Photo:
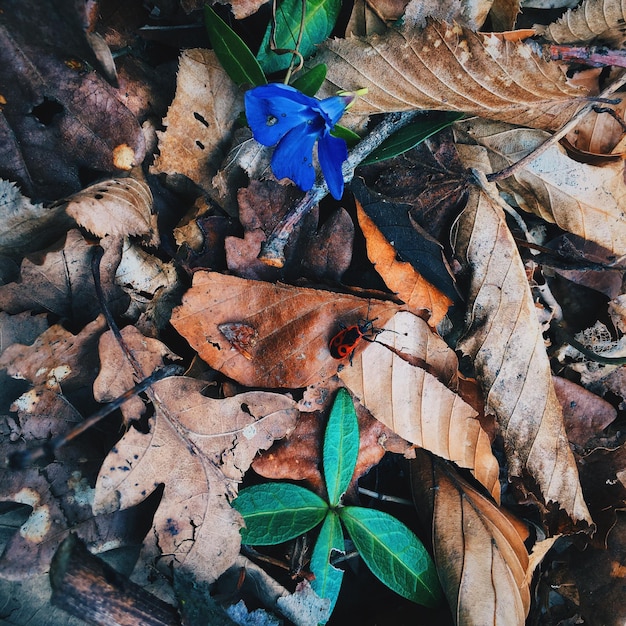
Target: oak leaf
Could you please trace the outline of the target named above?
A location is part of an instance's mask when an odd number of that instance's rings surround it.
[[[381,36],[326,41],[316,59],[329,67],[324,95],[329,95],[339,89],[352,90],[367,88],[369,93],[358,98],[350,111],[356,115],[416,109],[459,111],[488,118],[544,129],[556,129],[567,121],[584,103],[587,92],[569,85],[558,64],[543,60],[525,43],[503,41],[492,35],[475,33],[466,28],[430,20],[424,30],[409,26],[401,30],[391,29]]]
[[[473,359],[487,403],[487,409],[495,414],[499,422],[509,465],[510,476],[521,476],[525,470],[535,479],[546,502],[555,501],[575,520],[591,521],[580,486],[576,464],[565,433],[562,411],[555,392],[543,338],[522,262],[500,206],[482,191],[472,188],[466,208],[459,218],[456,227],[454,246],[456,255],[469,275],[468,309],[470,313],[464,337],[457,346]]]
[[[178,332],[183,335],[203,360],[216,370],[246,386],[273,388],[300,388],[331,376],[336,372],[339,362],[330,356],[328,344],[343,324],[349,326],[368,317],[384,324],[399,308],[397,305],[320,290],[248,280],[212,272],[195,272],[192,286],[185,294],[181,305],[174,310],[171,321]],[[247,346],[248,357],[219,330],[219,324],[245,324],[256,332],[255,346]]]
[[[458,626],[474,624],[492,624],[496,626],[523,626],[530,607],[530,592],[527,574],[529,559],[522,537],[506,515],[491,501],[459,476],[449,464],[422,451],[418,451],[416,460],[411,462],[412,489],[421,515],[428,518],[426,525],[433,528],[432,540],[435,564],[455,622]]]
[[[465,401],[454,389],[458,366],[455,354],[428,326],[422,319],[408,312],[400,312],[385,325],[375,341],[353,359],[352,365],[340,370],[339,376],[347,387],[370,413],[397,434],[416,445],[472,470],[475,477],[499,500],[498,463],[491,451],[489,437],[480,424],[477,411]]]
[[[238,483],[259,449],[266,449],[277,438],[282,437],[294,427],[297,415],[294,402],[285,396],[266,392],[251,392],[219,400],[202,396],[204,382],[177,376],[160,382],[152,386],[155,417],[148,434],[130,428],[103,462],[95,488],[94,513],[103,513],[130,507],[142,501],[161,484],[165,484],[162,500],[153,519],[153,529],[144,545],[143,560],[146,575],[156,559],[163,566],[182,567],[202,581],[211,582],[230,566],[237,556],[240,543],[240,516],[229,506],[229,499],[235,497]]]

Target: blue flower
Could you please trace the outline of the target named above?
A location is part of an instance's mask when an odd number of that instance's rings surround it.
[[[345,140],[331,136],[331,131],[354,98],[354,94],[339,95],[320,100],[305,95],[291,86],[276,83],[257,87],[246,92],[245,97],[246,116],[254,137],[260,143],[266,146],[276,146],[271,162],[272,171],[278,179],[288,178],[295,182],[303,191],[308,191],[314,185],[315,175],[312,159],[314,143],[318,140],[318,159],[330,192],[335,199],[340,199],[343,193],[344,183],[341,164],[349,157]]]

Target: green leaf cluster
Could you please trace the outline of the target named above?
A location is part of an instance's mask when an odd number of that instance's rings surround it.
[[[286,483],[268,483],[243,489],[233,503],[234,508],[243,516],[246,526],[242,530],[242,543],[250,545],[272,545],[296,538],[323,523],[312,553],[310,568],[315,577],[311,586],[319,596],[330,600],[330,615],[337,600],[344,572],[330,564],[333,552],[345,553],[343,525],[367,566],[383,583],[403,597],[427,606],[436,606],[443,598],[435,567],[430,556],[421,542],[405,525],[390,515],[380,511],[354,506],[342,506],[342,498],[349,485],[355,469],[359,447],[359,433],[357,417],[350,395],[345,389],[340,389],[333,404],[325,433],[323,449],[323,469],[328,497],[328,501],[302,487]]]

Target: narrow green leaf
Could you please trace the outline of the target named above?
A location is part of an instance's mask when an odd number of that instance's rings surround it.
[[[302,487],[286,483],[268,483],[243,489],[231,505],[243,516],[246,526],[241,532],[242,542],[249,545],[272,545],[284,542],[304,534],[321,522],[328,511],[328,504],[314,493]]]
[[[436,119],[430,119],[426,118],[420,119],[406,126],[391,136],[361,162],[361,165],[365,165],[375,163],[395,157],[415,147],[428,138],[451,125],[456,121],[465,115],[462,113],[450,113],[443,114]]]
[[[315,579],[311,582],[311,586],[318,596],[329,599],[330,603],[328,615],[331,615],[337,600],[341,587],[344,571],[329,564],[332,551],[345,552],[345,545],[341,525],[337,514],[331,510],[326,517],[311,556],[310,567],[311,572],[315,575]]]
[[[327,71],[327,66],[324,64],[320,64],[315,66],[292,82],[291,85],[306,95],[313,97],[317,92],[319,90],[325,79]]]
[[[376,510],[359,507],[346,507],[339,510],[339,515],[362,558],[374,575],[395,592],[411,601],[428,606],[437,606],[442,600],[442,592],[434,563],[420,540],[413,534],[411,530],[391,515]]]
[[[212,47],[222,66],[232,80],[238,85],[249,85],[256,86],[266,84],[267,80],[259,63],[245,43],[215,12],[209,5],[205,3],[204,10],[205,24]]]
[[[323,468],[330,506],[336,507],[347,488],[354,472],[359,448],[359,429],[355,409],[349,392],[344,388],[340,388],[335,398],[326,429],[323,448]]]
[[[303,34],[299,52],[306,58],[315,51],[316,45],[328,38],[333,29],[341,8],[341,0],[307,0]],[[295,48],[300,29],[302,10],[302,0],[283,0],[278,6],[276,17],[275,39],[277,48],[288,49]],[[291,62],[292,54],[278,54],[272,51],[270,47],[271,24],[269,24],[257,55],[258,60],[267,75],[287,68]]]

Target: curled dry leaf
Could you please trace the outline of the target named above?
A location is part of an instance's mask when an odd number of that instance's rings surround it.
[[[425,525],[432,527],[434,559],[442,586],[457,626],[468,626],[472,624],[491,624],[495,626],[523,626],[530,607],[529,581],[526,577],[529,561],[528,553],[517,529],[496,505],[459,476],[449,464],[422,451],[417,451],[417,458],[411,462],[412,487],[418,511],[429,518]]]
[[[618,256],[626,255],[626,217],[624,210],[626,199],[626,184],[623,177],[623,165],[621,161],[610,163],[597,167],[571,160],[561,146],[553,146],[528,165],[498,184],[502,189],[513,195],[522,208],[533,213],[565,230],[597,243]],[[489,171],[499,171],[522,158],[543,143],[550,136],[542,131],[516,128],[508,125],[483,122],[461,121],[455,127],[463,140],[476,141],[487,150],[488,161],[485,168]],[[467,165],[469,159],[477,156],[476,151],[466,146],[459,146],[459,152]]]
[[[243,107],[239,90],[225,72],[212,50],[190,49],[182,52],[180,57],[176,93],[163,124],[167,127],[164,132],[157,131],[160,155],[156,157],[151,173],[183,174],[206,191],[211,190],[211,180],[222,160],[233,124]]]
[[[356,115],[417,109],[460,111],[488,118],[544,129],[555,129],[570,119],[573,113],[584,104],[582,99],[588,95],[585,91],[570,86],[559,66],[540,57],[527,44],[500,40],[494,36],[479,34],[459,26],[430,21],[423,30],[408,26],[402,30],[390,29],[382,36],[327,41],[315,60],[328,66],[325,94],[329,95],[339,89],[352,90],[367,88],[369,93],[358,98],[350,111]]]
[[[465,337],[459,343],[458,347],[473,359],[487,402],[487,409],[496,415],[500,425],[511,476],[521,476],[525,470],[535,479],[546,502],[555,501],[575,520],[591,521],[580,486],[576,464],[565,433],[561,408],[554,389],[550,367],[541,330],[521,259],[501,208],[482,191],[471,189],[467,207],[457,221],[454,245],[456,254],[469,274],[468,319]]]
[[[165,483],[163,497],[153,520],[153,529],[144,545],[143,561],[147,576],[156,559],[162,567],[183,567],[200,581],[211,582],[230,566],[238,554],[240,543],[240,516],[229,506],[229,499],[236,495],[237,485],[259,449],[265,449],[295,426],[297,415],[294,402],[285,396],[266,392],[250,392],[229,398],[217,400],[202,395],[204,382],[178,376],[153,385],[155,417],[149,433],[143,434],[131,427],[104,460],[96,485],[94,512],[100,513],[131,506],[143,500],[160,484]]]
[[[156,214],[152,212],[153,198],[149,186],[143,181],[128,177],[111,179],[92,185],[73,195],[68,201],[66,211],[78,224],[99,237],[108,235],[129,236],[141,236],[146,238],[150,245],[157,246],[159,242]]]
[[[216,370],[246,386],[277,388],[300,388],[331,376],[336,372],[339,362],[330,356],[328,344],[343,324],[348,326],[368,317],[382,323],[389,319],[398,309],[397,305],[319,290],[248,280],[216,273],[203,271],[194,273],[192,288],[185,293],[182,304],[174,310],[171,321],[178,332],[183,335],[203,360]],[[257,332],[255,344],[245,346],[247,356],[220,331],[219,326],[224,324],[242,324]]]
[[[442,321],[453,301],[424,277],[414,265],[407,260],[399,260],[397,255],[407,250],[398,250],[399,243],[396,236],[406,242],[404,235],[408,235],[408,239],[413,242],[410,252],[424,251],[424,247],[420,248],[415,242],[419,237],[416,229],[409,226],[411,222],[410,216],[406,213],[407,224],[402,228],[396,221],[387,236],[379,229],[381,225],[376,223],[356,199],[357,215],[360,227],[365,237],[368,257],[387,286],[392,291],[415,312],[423,312],[428,318],[428,323],[434,328]],[[443,268],[443,257],[439,244],[434,247],[439,248],[439,263]],[[393,245],[389,242],[388,236],[393,236]],[[411,261],[415,254],[410,254]],[[431,245],[428,251],[433,250]]]
[[[492,453],[488,435],[482,428],[476,411],[454,390],[458,364],[454,353],[428,326],[422,319],[408,312],[400,312],[385,325],[375,341],[353,359],[353,364],[342,369],[339,374],[343,382],[372,415],[404,439],[471,470],[477,478],[495,498],[499,499],[498,463]]]
[[[121,330],[122,338],[127,348],[141,368],[140,372],[135,371],[112,332],[108,331],[100,337],[98,349],[101,364],[99,373],[93,385],[94,399],[99,402],[107,402],[115,399],[130,389],[140,380],[146,377],[163,364],[164,357],[171,359],[178,358],[163,343],[155,339],[143,336],[134,326],[128,326]],[[140,419],[145,410],[144,401],[138,396],[133,396],[120,407],[127,426],[131,421]]]
[[[593,41],[608,44],[615,48],[622,48],[626,40],[624,25],[626,21],[626,8],[621,0],[585,0],[575,9],[570,9],[555,22],[546,27],[539,25],[535,26],[536,31],[545,38],[556,43],[563,44],[569,43],[582,45]]]

